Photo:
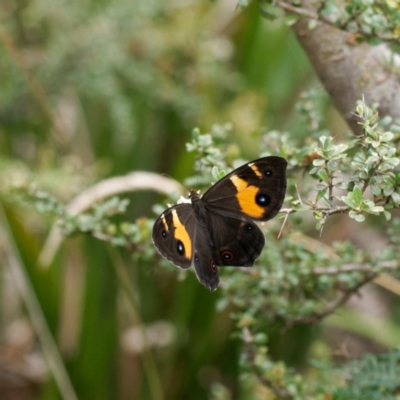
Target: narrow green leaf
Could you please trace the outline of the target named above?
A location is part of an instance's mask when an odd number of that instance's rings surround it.
[[[329,182],[329,178],[325,170],[324,169],[320,169],[322,170],[319,170],[317,174],[320,179],[324,182],[327,183]]]
[[[360,206],[362,201],[362,192],[360,187],[356,186],[355,186],[352,193],[353,193],[353,199],[357,205],[358,206]]]

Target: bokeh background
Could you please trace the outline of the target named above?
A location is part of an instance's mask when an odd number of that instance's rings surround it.
[[[63,202],[67,202],[95,182],[137,170],[167,173],[180,182],[193,173],[194,156],[184,149],[195,126],[207,133],[214,124],[231,123],[229,141],[241,156],[249,159],[259,157],[259,132],[273,129],[289,132],[296,141],[308,134],[296,111],[296,103],[302,91],[320,87],[309,62],[287,25],[280,19],[273,21],[261,17],[256,1],[242,10],[235,0],[206,1],[196,0],[89,0],[80,2],[56,0],[1,0],[0,5],[2,21],[0,29],[0,179],[2,186],[28,179]],[[163,399],[196,400],[228,398],[227,389],[235,399],[265,399],[269,396],[250,379],[240,379],[241,343],[231,335],[233,324],[230,307],[220,313],[216,308],[219,292],[210,295],[191,273],[182,283],[174,271],[159,270],[151,261],[139,261],[128,251],[121,251],[93,238],[80,235],[66,239],[50,267],[44,269],[36,262],[53,220],[24,203],[5,201],[3,207],[14,249],[25,269],[79,399]],[[42,349],[13,276],[3,258],[0,286],[0,399],[61,399],[51,367],[46,364]],[[296,329],[275,342],[275,352],[295,367],[303,364],[308,349],[326,351],[319,338],[320,328]],[[153,192],[126,194],[130,202],[125,219],[133,221],[141,217],[155,218],[151,205],[164,200]],[[320,105],[324,116],[324,124],[336,136],[345,129],[344,123],[332,107],[326,95],[321,95]],[[125,270],[135,297],[134,307],[127,305],[116,267]],[[381,344],[378,335],[368,349],[378,349],[396,342],[397,326],[387,321],[389,334]],[[341,341],[339,326],[328,331],[338,345]],[[335,236],[327,229],[325,240]],[[357,325],[361,336],[365,327]],[[147,332],[147,341],[143,341],[143,330]],[[346,325],[345,319],[336,323]]]

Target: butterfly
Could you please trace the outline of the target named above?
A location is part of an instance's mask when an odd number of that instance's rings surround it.
[[[187,269],[193,264],[198,280],[213,292],[219,285],[218,266],[252,266],[261,253],[265,243],[264,234],[254,221],[266,221],[274,217],[279,211],[284,200],[286,189],[286,172],[287,162],[283,157],[269,156],[252,161],[234,170],[216,183],[201,196],[192,188],[189,193],[191,204],[185,203],[172,206],[163,212],[155,222],[152,233],[153,243],[162,256],[180,268]]]

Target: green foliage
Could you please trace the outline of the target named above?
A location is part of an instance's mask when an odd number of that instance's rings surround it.
[[[136,1],[75,3],[37,0],[18,4],[6,2],[4,30],[12,37],[20,65],[7,46],[1,47],[0,70],[3,84],[0,96],[0,194],[16,245],[15,254],[3,244],[3,220],[0,224],[1,259],[21,259],[34,288],[79,398],[132,398],[212,400],[281,398],[316,400],[392,396],[396,393],[395,377],[398,372],[398,350],[379,357],[369,356],[333,369],[333,348],[327,357],[306,364],[310,347],[327,339],[316,323],[338,310],[359,288],[382,272],[399,278],[400,221],[397,217],[400,203],[399,142],[400,124],[389,117],[380,120],[375,107],[360,101],[356,110],[364,133],[357,138],[342,132],[334,137],[326,121],[330,106],[326,93],[304,84],[312,79],[303,53],[277,17],[283,13],[270,1],[260,3],[262,15],[276,22],[265,24],[250,7],[241,14],[206,3],[175,0],[144,2]],[[168,172],[189,186],[205,189],[248,159],[275,153],[288,158],[288,194],[280,216],[262,227],[266,237],[265,250],[252,269],[221,268],[221,288],[211,295],[199,285],[191,270],[181,271],[159,256],[151,242],[152,218],[166,207],[148,194],[116,195],[77,213],[70,210],[74,199],[95,182],[136,169]],[[399,19],[397,2],[349,2],[346,9],[326,0],[316,16],[357,34],[357,39],[396,41]],[[373,226],[384,243],[380,251],[344,240],[325,245],[309,236],[332,234],[330,222],[356,223],[357,232]],[[7,332],[12,321],[26,318],[25,310],[15,306],[9,275],[3,275],[1,332]],[[63,234],[62,247],[45,271],[40,263],[40,247],[52,238],[54,222]],[[50,377],[54,367],[38,382],[42,389],[39,399],[57,398],[60,388]],[[389,343],[373,332],[367,333],[380,345]],[[60,129],[68,146],[63,148],[56,133]],[[395,310],[384,317],[396,325]],[[27,71],[41,83],[32,87]],[[293,99],[300,89],[305,89],[293,108]],[[301,3],[293,0],[290,4],[301,11]]]
[[[384,42],[399,43],[400,31],[400,7],[398,1],[394,0],[388,0],[384,1],[376,0],[351,0],[346,2],[345,7],[341,1],[335,0],[327,0],[316,6],[314,18],[309,20],[309,29],[314,29],[319,19],[340,29],[357,34],[357,41],[363,41],[368,40],[369,43],[374,45]],[[273,2],[266,0],[258,0],[260,7],[260,14],[271,21],[282,16],[282,10],[286,10],[290,7],[292,13],[299,16],[312,14],[309,9],[303,11],[301,1],[282,2]],[[293,16],[287,20],[288,25],[293,23]]]
[[[331,380],[323,387],[316,388],[281,362],[274,362],[268,355],[268,337],[264,332],[265,324],[276,324],[282,328],[300,324],[314,323],[330,314],[347,300],[349,296],[378,273],[390,269],[397,269],[400,256],[398,246],[388,247],[385,252],[378,254],[359,249],[347,242],[334,244],[334,255],[320,247],[316,252],[303,241],[294,242],[289,236],[277,240],[278,227],[275,223],[266,232],[266,247],[253,269],[240,272],[233,268],[221,271],[223,296],[218,300],[217,309],[221,312],[232,303],[235,307],[236,336],[243,341],[246,349],[242,363],[243,373],[254,373],[276,393],[283,397],[298,399],[313,395],[316,400],[340,383],[341,379]],[[314,159],[308,167],[310,176],[319,182],[314,186],[315,200],[301,200],[289,195],[287,201],[293,208],[281,210],[288,215],[310,212],[317,221],[317,228],[321,229],[329,218],[338,213],[346,214],[357,222],[363,222],[368,214],[390,218],[391,211],[399,205],[387,188],[396,179],[397,153],[397,125],[391,125],[389,131],[383,131],[377,113],[361,102],[357,109],[365,134],[337,145],[331,136],[322,136],[319,141],[320,147],[314,142],[300,150],[301,154],[314,154]],[[134,251],[135,259],[148,260],[154,257],[154,248],[148,246],[153,220],[142,219],[133,224],[126,221],[115,223],[111,220],[113,216],[126,212],[128,201],[114,197],[84,213],[73,216],[69,215],[61,204],[51,196],[39,191],[28,191],[24,194],[27,201],[35,204],[38,211],[54,214],[66,234],[88,233],[99,239]],[[227,133],[232,127],[215,125],[210,133],[201,134],[197,128],[192,131],[192,141],[187,144],[187,150],[196,154],[196,175],[187,182],[209,183],[212,176],[216,181],[225,175],[229,160],[229,148]],[[289,146],[286,137],[272,132],[264,135],[261,139],[267,143],[275,143],[275,148],[269,145],[269,152],[276,154],[291,155],[289,162],[293,169],[304,169],[304,165]],[[389,233],[395,244],[400,224],[396,218]],[[226,392],[217,385],[213,390],[216,397],[226,396]],[[369,188],[372,200],[363,197]],[[344,196],[335,195],[337,191],[345,192]],[[294,227],[299,223],[293,216]],[[162,265],[169,265],[163,260]]]
[[[399,206],[396,182],[397,173],[395,169],[400,161],[397,156],[397,137],[398,127],[395,123],[390,125],[391,131],[384,131],[382,127],[383,123],[388,124],[390,120],[379,123],[377,112],[367,106],[361,101],[356,109],[365,134],[360,137],[353,139],[347,144],[334,144],[332,137],[321,136],[319,140],[322,147],[308,148],[309,154],[314,153],[313,167],[309,173],[320,181],[314,188],[317,193],[315,200],[308,200],[308,204],[314,211],[314,217],[319,220],[317,225],[318,229],[322,228],[329,216],[338,213],[348,213],[351,218],[359,222],[365,221],[365,214],[382,215],[389,220],[391,216],[390,210]],[[362,198],[368,188],[373,194],[373,200]],[[346,195],[338,196],[333,194],[333,190],[347,191]],[[350,179],[344,179],[343,176],[351,174]],[[331,203],[335,200],[335,206]]]
[[[335,390],[333,397],[334,400],[358,399],[373,400],[383,399],[388,400],[393,400],[398,399],[400,367],[400,350],[396,349],[388,353],[376,356],[369,354],[364,355],[361,359],[349,362],[339,371],[347,382],[347,387]]]

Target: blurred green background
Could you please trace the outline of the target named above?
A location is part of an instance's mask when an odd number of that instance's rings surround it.
[[[306,127],[300,123],[294,111],[299,94],[307,88],[318,85],[310,64],[290,30],[281,20],[272,22],[261,18],[256,2],[242,11],[233,0],[208,1],[194,0],[109,1],[3,0],[0,6],[2,21],[0,36],[0,185],[29,179],[65,203],[96,181],[138,170],[167,173],[179,181],[193,174],[193,155],[184,150],[194,126],[208,132],[213,124],[233,123],[229,140],[245,158],[259,157],[258,137],[262,129],[289,130],[295,139],[306,135]],[[66,240],[50,268],[44,269],[37,264],[38,255],[53,221],[25,205],[4,201],[4,209],[13,239],[61,354],[73,386],[79,399],[224,399],[226,387],[234,399],[266,399],[269,395],[250,379],[240,380],[240,342],[230,336],[233,323],[229,308],[221,313],[215,307],[220,292],[209,294],[191,273],[184,282],[178,281],[176,273],[156,268],[151,261],[138,261],[127,251],[119,251],[93,238],[80,236]],[[5,264],[1,270],[1,335],[0,372],[0,389],[6,399],[54,399],[61,398],[11,274]],[[287,360],[293,365],[301,363],[309,344],[320,334],[317,327],[311,331],[301,329],[280,338],[275,351],[280,356],[283,348]],[[154,218],[151,206],[162,198],[150,192],[127,195],[131,202],[126,218],[132,221],[142,216]],[[134,307],[127,305],[117,271],[120,266],[128,273],[135,299]],[[334,134],[343,127],[343,123],[324,97],[325,123]],[[142,337],[142,323],[150,339],[144,344]]]

